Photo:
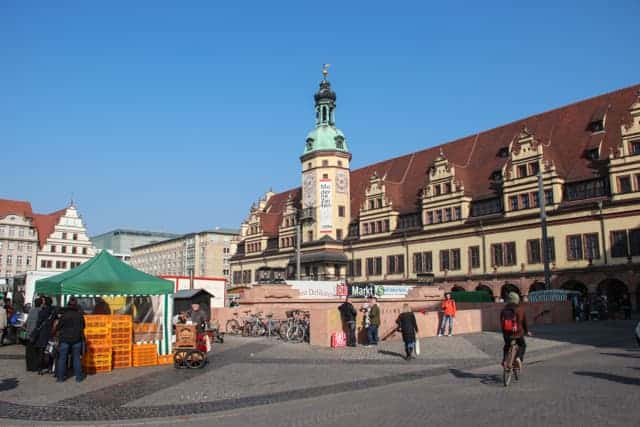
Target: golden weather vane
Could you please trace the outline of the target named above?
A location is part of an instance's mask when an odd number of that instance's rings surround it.
[[[323,78],[325,81],[329,72],[329,70],[328,70],[331,65],[332,64],[326,63],[322,65],[323,69],[322,70]]]

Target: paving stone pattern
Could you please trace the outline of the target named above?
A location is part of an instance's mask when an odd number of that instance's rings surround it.
[[[305,345],[284,344],[272,339],[229,338],[222,346],[215,346],[208,365],[203,370],[177,370],[170,366],[119,370],[109,374],[92,376],[79,386],[72,381],[51,386],[49,379],[22,373],[24,365],[17,350],[0,349],[0,357],[7,361],[0,368],[0,418],[30,421],[96,421],[149,419],[210,414],[246,408],[301,401],[305,399],[327,397],[341,393],[413,384],[427,378],[446,376],[452,383],[480,381],[490,384],[501,380],[495,374],[495,365],[501,354],[502,336],[493,332],[462,336],[429,338],[421,340],[422,355],[417,359],[408,362],[402,359],[403,347],[401,342],[382,343],[379,347],[365,347],[332,350]],[[553,336],[555,340],[533,338],[528,340],[528,359],[551,357],[555,354],[583,349],[588,345],[597,345],[603,330],[612,332],[628,326],[599,324],[600,334],[595,333],[586,326],[578,325],[554,332],[554,328],[542,328],[538,336]],[[490,366],[494,373],[478,375],[474,371]],[[566,341],[567,335],[573,340],[573,345]]]

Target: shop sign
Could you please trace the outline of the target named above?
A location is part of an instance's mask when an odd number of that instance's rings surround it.
[[[413,286],[405,285],[386,285],[364,284],[348,285],[348,296],[355,298],[367,298],[373,296],[380,298],[404,298]]]

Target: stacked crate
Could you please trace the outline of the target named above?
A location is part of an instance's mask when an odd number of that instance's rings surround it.
[[[112,360],[114,368],[126,368],[132,366],[132,350],[133,326],[132,317],[128,315],[113,315],[112,318],[111,332],[112,348]]]
[[[112,316],[108,315],[84,315],[85,325],[84,333],[86,341],[86,351],[82,358],[82,365],[85,372],[89,374],[104,372],[110,372],[112,368],[112,349],[111,334]]]
[[[151,343],[149,344],[133,344],[133,366],[136,367],[149,366],[153,366],[158,364],[158,359],[157,348],[156,344]]]

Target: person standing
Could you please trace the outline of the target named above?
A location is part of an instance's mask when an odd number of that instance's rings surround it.
[[[445,328],[448,322],[448,336],[452,336],[452,332],[453,328],[454,320],[456,313],[456,305],[455,301],[451,297],[451,293],[445,293],[445,300],[443,300],[441,304],[441,308],[443,313],[442,321],[440,329],[438,336],[443,336],[445,332]]]
[[[198,333],[202,334],[207,326],[209,320],[207,315],[204,311],[200,309],[200,303],[193,303],[191,306],[192,310],[188,313],[188,317],[191,322],[196,325],[197,331]]]
[[[4,345],[5,331],[7,327],[8,321],[6,309],[5,309],[3,301],[0,301],[0,346]]]
[[[347,345],[351,347],[356,347],[356,317],[357,313],[354,307],[351,303],[351,299],[347,296],[344,303],[339,306],[339,310],[341,315],[342,321],[346,324],[347,330]]]
[[[416,334],[418,330],[416,319],[414,314],[411,310],[409,304],[405,303],[402,308],[402,312],[399,316],[396,321],[398,328],[401,332],[405,347],[406,357],[406,361],[411,359],[415,349],[416,339]]]
[[[37,324],[30,339],[34,344],[33,344],[39,357],[39,374],[43,374],[52,371],[53,367],[49,355],[45,355],[45,350],[51,338],[54,318],[55,314],[51,297],[44,297],[42,305],[37,317]]]
[[[66,378],[67,358],[68,354],[71,353],[73,362],[73,368],[76,381],[80,383],[83,379],[81,363],[81,355],[82,351],[85,325],[83,316],[78,309],[78,303],[76,297],[70,297],[67,307],[62,313],[58,321],[58,337],[60,342],[59,349],[59,356],[56,370],[57,378],[57,382],[64,382]]]
[[[380,308],[377,302],[377,298],[373,295],[370,299],[370,310],[369,314],[370,324],[367,330],[368,336],[368,343],[377,347],[379,339],[378,333],[381,322],[381,315]]]
[[[35,345],[34,332],[38,325],[38,317],[41,310],[42,302],[43,304],[42,298],[38,298],[34,303],[34,307],[28,312],[28,317],[25,326],[25,330],[27,338],[27,342],[25,351],[26,367],[27,371],[36,372],[40,370],[40,360],[41,358],[38,352],[38,349]]]

